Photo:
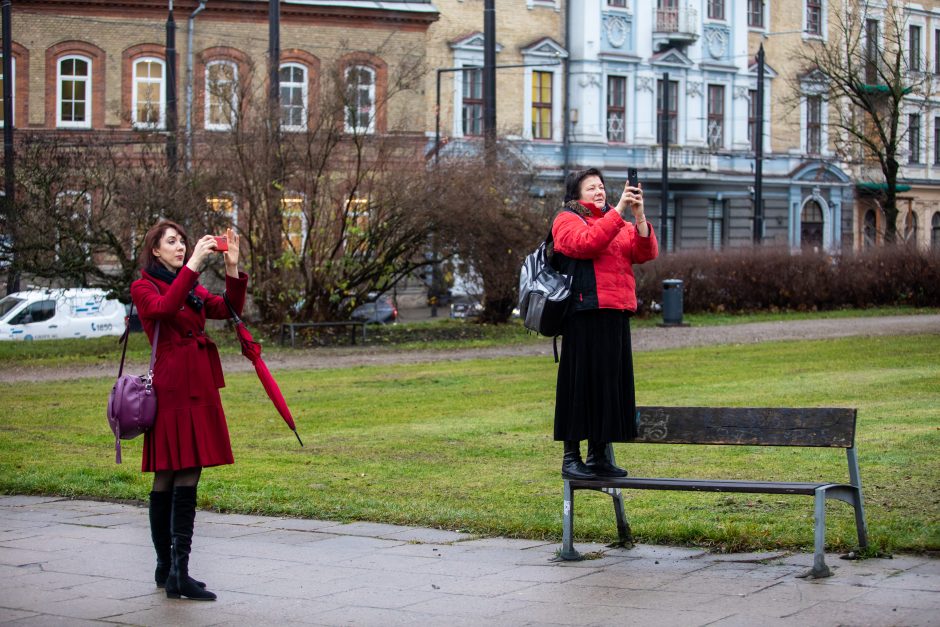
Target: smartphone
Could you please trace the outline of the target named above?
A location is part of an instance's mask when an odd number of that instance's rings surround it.
[[[634,188],[638,187],[638,173],[636,168],[628,168],[628,187],[634,187]]]
[[[228,245],[227,236],[214,236],[217,248],[216,247],[217,252],[224,252],[228,251]]]

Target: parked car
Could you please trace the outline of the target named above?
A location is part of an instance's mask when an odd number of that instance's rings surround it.
[[[351,315],[351,319],[376,324],[385,324],[397,322],[398,317],[398,311],[390,297],[381,297],[374,301],[362,304],[354,309]]]
[[[32,340],[116,336],[123,334],[125,327],[125,306],[116,300],[108,299],[102,289],[38,289],[13,293],[0,300],[0,340]]]
[[[478,301],[464,297],[458,297],[450,306],[450,318],[462,319],[475,317],[481,314],[483,310],[482,304]]]

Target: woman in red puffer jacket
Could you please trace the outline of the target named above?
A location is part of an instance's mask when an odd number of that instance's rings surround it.
[[[614,465],[608,453],[609,443],[635,439],[635,398],[629,321],[637,306],[633,266],[656,258],[658,251],[657,241],[645,217],[642,187],[625,187],[616,206],[608,205],[603,175],[599,170],[592,168],[570,174],[566,182],[566,207],[554,220],[552,231],[554,243],[553,264],[563,272],[573,274],[574,310],[565,324],[556,392],[554,439],[564,442],[563,478],[579,479],[627,476],[627,471]],[[581,458],[580,441],[587,439],[588,453],[586,464]],[[635,222],[624,221],[631,214]]]

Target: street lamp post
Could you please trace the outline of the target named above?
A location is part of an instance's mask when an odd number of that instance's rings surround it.
[[[761,42],[757,55],[757,72],[758,70],[756,97],[756,127],[754,131],[755,171],[753,218],[753,244],[761,244],[763,235],[763,224],[762,175],[763,131],[765,56],[763,45]]]
[[[168,170],[174,173],[177,169],[177,142],[178,120],[176,66],[176,53],[175,40],[176,28],[173,11],[173,0],[169,0],[168,15],[166,25],[166,107],[167,148],[166,149]]]
[[[14,125],[12,70],[12,29],[11,18],[12,0],[2,0],[2,32],[3,102],[4,124],[3,133],[4,155],[4,203],[3,212],[7,227],[7,235],[12,241],[15,236],[16,218],[15,212]],[[14,257],[8,268],[7,293],[19,291],[19,275]]]

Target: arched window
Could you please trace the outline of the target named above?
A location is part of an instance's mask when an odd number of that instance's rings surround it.
[[[279,75],[281,128],[287,131],[305,131],[307,127],[307,112],[308,90],[307,67],[296,63],[280,65]]]
[[[60,58],[57,63],[57,103],[56,107],[57,117],[56,122],[58,127],[67,128],[91,128],[92,88],[92,60],[85,56],[71,55]]]
[[[165,73],[165,62],[156,58],[145,57],[135,60],[133,67],[132,119],[133,125],[138,128],[161,129],[165,127],[165,91],[164,87]]]
[[[236,63],[229,61],[216,61],[207,63],[205,77],[205,129],[210,130],[228,130],[232,128],[237,113],[238,97],[237,91],[238,69]]]
[[[866,249],[872,248],[876,243],[876,215],[874,209],[870,209],[864,214],[863,233],[863,247]]]
[[[935,212],[932,218],[931,225],[931,249],[940,250],[940,212]]]
[[[804,247],[821,248],[823,243],[823,224],[824,220],[822,206],[815,200],[808,200],[804,206],[801,215],[801,243]]]
[[[345,131],[349,133],[375,133],[375,71],[367,66],[357,65],[346,69],[346,100]]]

